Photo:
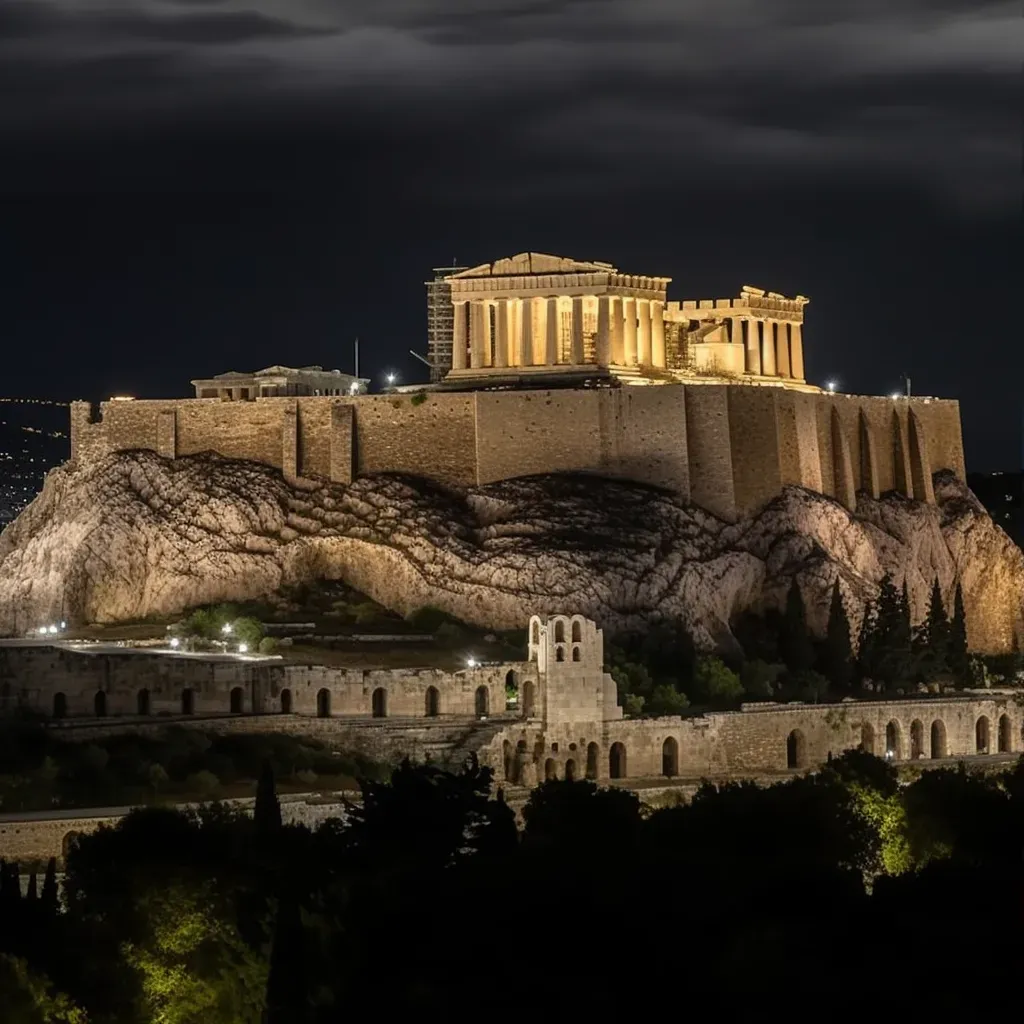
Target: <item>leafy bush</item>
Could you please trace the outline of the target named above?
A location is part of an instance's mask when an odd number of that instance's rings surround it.
[[[265,636],[259,641],[258,650],[260,654],[268,655],[277,652],[279,645],[277,639],[273,637]]]
[[[694,668],[693,684],[696,697],[705,702],[716,705],[734,703],[743,696],[743,688],[739,676],[725,665],[719,657],[706,655],[698,658]]]
[[[645,701],[644,697],[636,694],[627,694],[622,701],[624,712],[627,716],[640,716],[643,712]]]
[[[670,685],[662,685],[654,687],[650,700],[646,702],[645,709],[647,713],[657,715],[680,715],[689,705],[689,700],[687,696]]]
[[[771,699],[775,694],[776,686],[780,677],[785,670],[784,666],[780,664],[772,664],[759,659],[754,660],[743,663],[740,673],[740,677],[744,692],[747,697],[758,699]]]

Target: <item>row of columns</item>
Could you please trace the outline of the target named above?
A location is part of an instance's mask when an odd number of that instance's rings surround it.
[[[745,369],[748,374],[771,376],[805,380],[802,341],[802,325],[798,322],[747,317],[733,317],[731,339],[733,344],[745,344]]]
[[[556,296],[541,298],[455,301],[452,368],[458,370],[467,368],[467,351],[470,368],[560,364],[561,319],[560,313],[565,304]],[[665,367],[664,302],[618,295],[601,295],[597,297],[597,310],[594,361],[601,366],[617,365]],[[579,365],[585,362],[584,329],[584,295],[571,298],[571,317],[569,363]],[[494,307],[494,336],[492,340],[490,311]]]

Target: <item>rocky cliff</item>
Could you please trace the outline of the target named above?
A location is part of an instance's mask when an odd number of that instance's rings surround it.
[[[752,518],[731,525],[660,492],[634,485],[578,476],[545,476],[503,482],[452,495],[417,479],[381,476],[343,485],[290,486],[270,467],[207,455],[169,460],[139,450],[53,471],[37,499],[0,536],[0,634],[13,635],[52,620],[114,622],[176,612],[202,603],[263,597],[283,586],[326,578],[341,579],[399,613],[429,604],[483,627],[523,626],[531,613],[582,612],[609,630],[634,627],[657,615],[684,620],[702,646],[731,642],[728,623],[736,611],[779,604],[794,573],[801,580],[813,625],[823,629],[831,585],[840,576],[854,626],[885,572],[907,577],[915,618],[923,617],[932,581],[938,576],[949,603],[957,577],[964,586],[971,646],[987,650],[1006,649],[1019,629],[1024,588],[1024,557],[960,482],[942,473],[936,477],[936,507],[890,495],[878,501],[862,499],[855,516],[827,497],[790,487]]]

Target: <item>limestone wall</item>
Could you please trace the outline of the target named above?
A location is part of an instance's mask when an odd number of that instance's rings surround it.
[[[965,472],[958,403],[946,400],[873,398],[748,385],[670,384],[661,386],[533,391],[260,399],[249,403],[202,400],[107,402],[96,415],[87,403],[73,403],[71,414],[72,458],[88,461],[115,450],[148,448],[170,457],[214,450],[226,457],[260,461],[292,476],[340,481],[378,473],[406,473],[458,488],[548,472],[590,472],[666,488],[728,520],[753,513],[788,483],[830,494],[853,508],[859,489],[876,495],[891,489],[930,502],[932,472],[947,468],[963,479]]]

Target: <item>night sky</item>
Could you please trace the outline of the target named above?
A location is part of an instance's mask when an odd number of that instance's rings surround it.
[[[731,297],[745,284],[811,298],[805,331],[808,378],[860,393],[890,393],[909,372],[915,393],[960,398],[970,469],[1012,469],[1020,463],[1021,390],[1019,69],[1024,30],[1018,4],[973,0],[102,0],[0,0],[0,394],[68,398],[187,396],[190,378],[279,362],[351,369],[351,338],[361,336],[362,370],[376,378],[391,368],[411,382],[427,372],[406,351],[425,351],[424,281],[432,265],[479,263],[529,249],[613,263],[625,272],[672,275],[669,299]]]

